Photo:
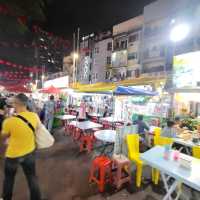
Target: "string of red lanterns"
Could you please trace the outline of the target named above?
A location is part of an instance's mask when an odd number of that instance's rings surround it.
[[[9,61],[1,59],[0,60],[0,65],[5,65],[9,66],[13,68],[18,68],[20,70],[26,71],[34,73],[43,72],[43,71],[42,67],[36,66],[24,66],[20,64],[13,63]]]

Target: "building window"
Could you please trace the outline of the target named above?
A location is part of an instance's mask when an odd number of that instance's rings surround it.
[[[111,57],[109,55],[107,58],[107,65],[110,65],[111,63]]]
[[[132,70],[128,70],[127,73],[127,78],[132,77],[133,71]]]
[[[125,40],[126,41],[121,41],[121,47],[122,49],[126,49],[127,47],[127,41]]]
[[[134,60],[138,59],[138,55],[135,51],[134,53],[129,53],[128,56],[128,60]]]
[[[129,36],[129,43],[132,43],[138,40],[139,37],[138,34],[134,34],[134,35]]]
[[[99,52],[99,47],[96,47],[95,50],[95,54],[98,54]]]
[[[112,42],[109,42],[107,45],[107,50],[110,51],[112,50]]]

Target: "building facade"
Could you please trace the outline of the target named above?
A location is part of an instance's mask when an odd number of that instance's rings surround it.
[[[107,32],[95,35],[93,34],[83,37],[80,46],[80,53],[77,78],[80,83],[87,83],[105,82],[118,81],[136,78],[140,76],[151,76],[153,77],[163,75],[171,74],[173,63],[173,56],[189,52],[200,50],[200,22],[199,20],[200,0],[158,0],[144,7],[143,14],[134,18],[113,26],[113,33]],[[184,40],[177,42],[172,42],[170,39],[171,30],[178,25],[184,23],[189,24],[191,29],[189,35]]]
[[[83,37],[81,42],[80,45],[79,59],[77,65],[77,73],[76,75],[77,81],[83,84],[86,84],[91,83],[92,76],[91,73],[92,75],[93,51],[95,43],[95,41],[94,34],[90,34],[90,35]]]
[[[141,68],[140,61],[141,38],[142,35],[143,17],[144,16],[138,16],[114,26],[113,29],[113,45],[112,62],[112,66],[110,70],[111,78],[111,80],[116,81],[127,79],[131,79],[138,76]]]
[[[158,0],[144,7],[144,20],[142,42],[142,54],[141,59],[142,69],[142,73],[148,75],[152,74],[153,75],[170,73],[172,69],[172,61],[173,55],[179,54],[192,51],[196,48],[194,37],[196,31],[191,31],[189,36],[180,42],[172,42],[170,39],[170,34],[172,29],[179,24],[187,22],[191,23],[191,17],[190,13],[194,12],[194,7],[190,6],[192,5],[190,0]]]
[[[92,34],[88,36],[82,38],[82,40],[80,44],[80,57],[78,65],[78,71],[77,75],[78,79],[78,82],[85,84],[92,83],[101,82],[105,82],[107,74],[106,73],[107,68],[111,65],[112,45],[112,33],[109,31],[103,33],[97,34],[96,35]]]
[[[111,65],[112,47],[112,41],[111,32],[108,32],[107,35],[108,38],[102,39],[98,37],[96,39],[95,45],[93,51],[94,51],[93,55],[92,74],[92,83],[101,82],[105,82],[107,78],[108,74],[106,72],[108,67],[109,68]]]

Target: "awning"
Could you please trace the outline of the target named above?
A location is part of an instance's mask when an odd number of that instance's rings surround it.
[[[93,84],[83,84],[77,83],[71,84],[71,88],[79,92],[104,92],[113,91],[119,86],[129,86],[146,85],[158,85],[162,82],[164,82],[166,81],[166,77],[164,76],[157,76],[153,77],[151,76],[149,77],[142,77],[129,80],[127,80],[116,82],[101,82]]]
[[[118,86],[116,90],[114,91],[114,95],[120,95],[135,96],[154,96],[159,95],[157,94],[159,93],[150,91],[140,88],[134,87]]]

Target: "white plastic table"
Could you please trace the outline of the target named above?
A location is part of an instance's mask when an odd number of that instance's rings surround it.
[[[63,120],[63,121],[76,119],[76,116],[72,115],[59,115],[55,117],[58,119]]]
[[[100,124],[89,121],[77,122],[79,121],[73,121],[69,124],[73,125],[78,128],[84,131],[96,128],[102,128],[102,125]]]
[[[180,166],[179,162],[178,161],[174,161],[171,159],[166,161],[163,157],[164,151],[164,147],[158,146],[157,146],[144,153],[140,156],[141,160],[152,167],[159,170],[161,173],[165,188],[167,193],[163,199],[164,200],[172,200],[171,195],[175,190],[177,187],[179,183],[183,183],[194,189],[200,191],[200,175],[199,171],[200,167],[200,160],[184,154],[180,154],[180,156],[189,157],[187,158],[192,159],[192,162],[191,169],[186,169]],[[172,177],[176,180],[175,181],[172,185],[168,185],[167,180],[168,180],[167,175],[168,177]],[[178,199],[180,194],[178,193],[176,199]]]
[[[124,122],[123,121],[122,119],[118,119],[114,117],[104,117],[106,118],[101,118],[101,121],[106,121],[110,123]]]
[[[94,134],[97,139],[101,141],[111,143],[115,143],[116,131],[114,130],[98,130],[100,131],[96,131]]]
[[[92,117],[96,117],[99,118],[103,116],[102,114],[98,113],[88,113],[88,115]]]

